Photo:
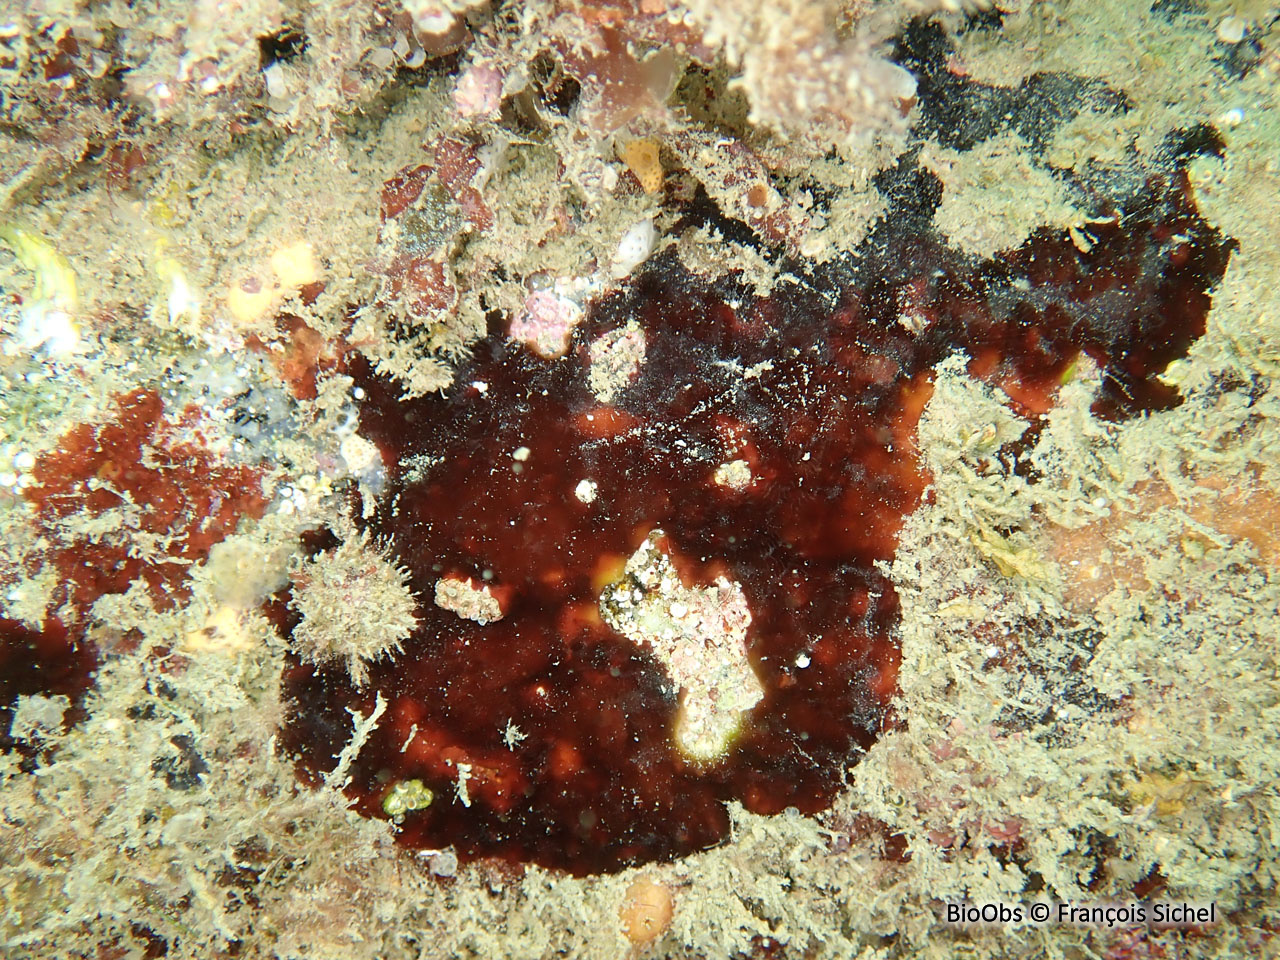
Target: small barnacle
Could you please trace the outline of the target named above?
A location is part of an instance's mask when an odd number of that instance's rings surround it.
[[[293,576],[294,586],[291,604],[302,617],[292,634],[295,652],[305,661],[316,663],[345,659],[350,676],[360,687],[368,677],[368,661],[378,660],[401,649],[401,643],[417,627],[416,602],[407,585],[405,572],[385,558],[379,550],[372,546],[367,532],[349,536],[339,547],[306,562]]]

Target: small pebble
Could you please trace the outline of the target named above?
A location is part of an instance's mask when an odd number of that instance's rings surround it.
[[[1217,38],[1223,43],[1234,45],[1242,41],[1246,32],[1246,24],[1242,18],[1235,16],[1227,16],[1220,21],[1217,28]]]

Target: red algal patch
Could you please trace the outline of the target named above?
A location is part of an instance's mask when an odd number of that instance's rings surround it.
[[[477,232],[483,232],[493,225],[493,213],[484,202],[481,194],[473,184],[483,167],[475,145],[467,141],[451,137],[441,137],[435,145],[436,173],[444,187],[458,202],[466,219]]]
[[[383,222],[394,219],[404,212],[411,204],[417,200],[431,175],[432,169],[431,165],[422,164],[412,167],[406,167],[385,182],[381,194],[381,218]]]
[[[430,805],[396,813],[400,840],[416,848],[455,847],[460,857],[494,856],[586,873],[685,855],[726,838],[731,799],[758,813],[822,810],[842,786],[848,768],[891,722],[898,666],[898,599],[883,569],[894,558],[899,531],[927,488],[914,438],[938,362],[964,350],[973,375],[1017,389],[1016,407],[1045,410],[1069,366],[1086,352],[1104,372],[1097,412],[1117,417],[1178,402],[1156,375],[1203,331],[1210,289],[1225,269],[1231,245],[1198,217],[1182,173],[1156,180],[1083,252],[1065,235],[1045,231],[994,261],[975,262],[893,219],[852,264],[837,264],[766,300],[755,299],[727,280],[708,287],[664,255],[576,327],[563,358],[545,358],[494,330],[459,370],[449,394],[402,401],[399,387],[356,363],[353,373],[363,389],[362,430],[379,445],[393,478],[365,525],[409,572],[420,624],[395,660],[372,665],[368,683],[356,688],[341,667],[297,662],[286,678],[298,707],[282,738],[311,781],[330,770],[351,732],[350,710],[368,716],[382,697],[387,713],[359,754],[348,793],[361,813],[379,817],[397,785],[419,780],[435,794]],[[744,651],[763,690],[722,759],[693,763],[676,746],[681,692],[652,650],[610,627],[606,595],[617,596],[623,564],[656,529],[685,587],[709,587],[723,577],[740,589],[750,613]],[[635,326],[644,333],[644,362],[605,404],[591,389],[592,344]],[[502,619],[474,623],[430,602],[444,575],[503,590]],[[993,840],[1015,843],[1014,824],[982,825]],[[716,482],[726,466],[750,470],[735,484]]]
[[[124,592],[134,580],[143,579],[160,608],[167,609],[188,596],[186,582],[189,565],[205,560],[211,547],[234,531],[241,517],[261,518],[267,502],[258,469],[223,464],[202,442],[199,411],[189,407],[176,423],[163,419],[164,402],[156,391],[138,388],[116,399],[117,418],[101,425],[81,425],[66,433],[55,450],[40,456],[32,472],[36,482],[24,492],[37,509],[37,522],[51,542],[44,555],[62,577],[62,595],[56,598],[82,612],[101,596]],[[77,524],[105,517],[117,510],[120,523],[94,533],[77,531]]]
[[[450,278],[445,265],[442,261],[409,253],[396,253],[387,268],[387,281],[384,294],[396,302],[412,317],[425,318],[440,316],[450,310],[457,302],[457,289]]]
[[[437,318],[457,305],[458,291],[446,265],[455,238],[462,230],[485,232],[495,220],[477,185],[483,168],[476,144],[453,137],[442,137],[424,148],[433,155],[433,163],[404,168],[384,183],[381,198],[381,220],[387,227],[382,234],[383,250],[373,268],[384,274],[385,280],[379,299],[394,304],[417,319]]]
[[[284,335],[283,342],[269,345],[257,336],[250,336],[245,343],[252,349],[265,352],[293,396],[300,400],[313,400],[317,398],[319,373],[335,368],[345,344],[340,340],[336,342],[330,341],[300,318],[289,314],[281,314],[276,321],[276,329]],[[307,297],[307,288],[303,288],[304,303],[314,301],[315,296]]]

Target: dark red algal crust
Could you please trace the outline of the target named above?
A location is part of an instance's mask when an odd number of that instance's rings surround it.
[[[1098,410],[1117,416],[1176,400],[1153,376],[1202,332],[1209,290],[1224,271],[1230,246],[1194,212],[1185,176],[1150,182],[1147,198],[1113,224],[1096,225],[1088,254],[1062,235],[1041,234],[996,261],[976,264],[926,236],[897,237],[817,286],[755,301],[726,282],[708,286],[665,256],[591,314],[563,360],[542,360],[496,333],[480,343],[446,395],[402,402],[398,386],[357,365],[356,379],[366,392],[361,427],[392,465],[393,481],[367,526],[410,571],[423,622],[400,656],[374,669],[368,687],[354,691],[342,671],[295,664],[286,678],[298,708],[284,735],[309,780],[330,769],[351,731],[350,707],[368,715],[379,692],[390,707],[360,756],[349,793],[360,812],[377,817],[391,782],[419,777],[437,793],[434,804],[404,819],[399,838],[410,847],[455,846],[462,857],[492,856],[588,873],[687,854],[726,838],[728,799],[761,813],[821,810],[885,723],[899,668],[897,595],[876,564],[892,560],[899,529],[926,487],[913,439],[935,364],[959,349],[970,353],[973,372],[1007,388],[1026,412],[1047,409],[1062,375],[1083,349],[1107,370]],[[752,612],[749,655],[767,691],[728,758],[707,770],[683,763],[671,744],[676,699],[658,662],[603,624],[597,609],[600,587],[656,526],[666,531],[687,582],[707,583],[721,573],[742,585]],[[596,402],[587,388],[588,343],[629,320],[641,323],[648,340],[647,361],[613,407]],[[513,597],[503,621],[481,627],[431,605],[435,580],[447,574],[481,578],[485,570]],[[740,494],[713,484],[718,463],[748,459],[756,482]],[[407,482],[396,465],[419,453],[442,458],[422,479]],[[468,808],[453,796],[459,763],[471,765]],[[574,499],[575,484],[588,477],[599,485],[594,504]],[[509,721],[528,737],[511,750],[501,740]],[[524,445],[532,453],[514,474],[512,453]]]
[[[66,696],[73,705],[78,704],[90,685],[98,662],[97,651],[75,631],[69,629],[56,619],[47,620],[38,631],[17,620],[0,619],[0,751],[8,751],[17,747],[28,760],[35,758],[37,745],[15,741],[11,734],[13,709],[19,696],[41,695]],[[67,711],[63,721],[71,721],[73,711]]]

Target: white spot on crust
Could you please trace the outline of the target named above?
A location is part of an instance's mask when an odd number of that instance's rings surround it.
[[[748,462],[740,458],[717,466],[714,476],[714,482],[719,485],[735,491],[740,491],[749,487],[752,481],[752,475]]]

